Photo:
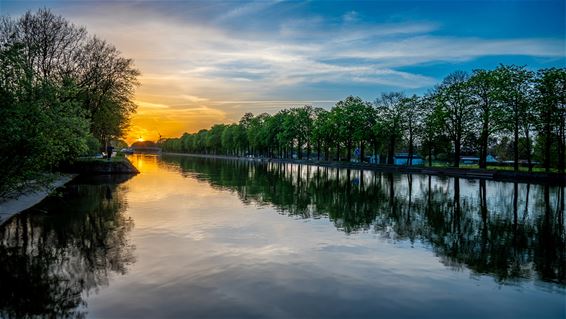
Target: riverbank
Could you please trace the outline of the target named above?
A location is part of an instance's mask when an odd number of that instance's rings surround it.
[[[0,198],[0,225],[11,218],[12,216],[32,207],[40,202],[56,190],[78,177],[84,178],[102,176],[111,177],[117,179],[125,180],[134,175],[140,172],[127,158],[121,157],[117,157],[110,160],[90,158],[78,159],[74,163],[66,165],[60,169],[63,173],[52,181],[49,185],[39,187],[25,191],[21,195],[5,199]]]
[[[566,175],[557,173],[530,172],[517,172],[501,170],[485,169],[459,168],[428,167],[424,166],[398,166],[394,165],[331,161],[313,160],[282,159],[276,158],[254,158],[219,155],[193,154],[181,153],[162,153],[164,154],[206,158],[227,159],[260,162],[285,163],[309,165],[325,167],[365,170],[388,173],[423,174],[430,175],[454,177],[473,179],[483,179],[499,181],[544,184],[557,184],[562,185],[566,184]]]
[[[11,218],[12,216],[32,207],[40,202],[58,188],[63,186],[73,180],[78,174],[64,174],[54,179],[49,185],[40,187],[37,189],[26,191],[21,195],[14,198],[5,199],[0,202],[0,225]]]
[[[69,164],[61,169],[65,172],[70,172],[80,174],[92,175],[135,174],[139,174],[139,170],[125,157],[114,157],[109,160],[108,159],[86,158],[79,159],[70,164]]]

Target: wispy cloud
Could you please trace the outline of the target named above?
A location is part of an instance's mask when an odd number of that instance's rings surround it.
[[[345,10],[331,16],[322,12],[311,12],[307,14],[294,14],[293,7],[304,3],[281,3],[277,1],[257,1],[248,3],[216,2],[200,10],[186,10],[181,13],[172,8],[150,7],[136,2],[102,3],[85,10],[85,4],[65,6],[56,10],[117,46],[125,55],[133,58],[143,73],[137,99],[140,106],[140,116],[145,118],[145,125],[156,125],[150,118],[159,116],[162,121],[186,121],[182,130],[195,130],[216,121],[235,120],[245,110],[272,110],[290,105],[312,104],[327,105],[348,89],[355,88],[347,94],[356,94],[356,88],[371,88],[376,96],[380,91],[396,89],[423,90],[437,82],[438,78],[423,72],[421,67],[432,64],[469,61],[492,56],[526,56],[540,58],[563,58],[565,54],[565,38],[541,36],[500,38],[450,34],[441,21],[430,19],[416,19],[393,21],[368,21],[367,16],[357,10]]]
[[[223,21],[247,16],[258,13],[275,4],[282,2],[279,0],[263,0],[259,1],[254,1],[250,3],[246,3],[241,5],[237,5],[231,9],[227,12],[218,16],[215,20],[217,22],[223,22]]]

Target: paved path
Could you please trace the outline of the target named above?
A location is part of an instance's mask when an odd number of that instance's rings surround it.
[[[77,174],[65,174],[53,181],[49,186],[33,191],[27,192],[16,198],[7,200],[0,203],[0,226],[14,215],[27,209],[39,203],[46,197],[56,189],[71,181]]]

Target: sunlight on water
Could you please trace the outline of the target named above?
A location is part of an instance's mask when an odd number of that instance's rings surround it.
[[[2,273],[3,294],[0,299],[0,313],[6,316],[75,314],[96,317],[374,317],[408,316],[429,317],[565,317],[564,189],[546,186],[434,177],[423,175],[396,175],[282,164],[167,156],[140,156],[129,158],[142,173],[128,180],[106,178],[80,179],[65,189],[62,197],[50,198],[31,210],[14,218],[0,229],[1,243]],[[18,278],[29,278],[22,286],[11,285]]]

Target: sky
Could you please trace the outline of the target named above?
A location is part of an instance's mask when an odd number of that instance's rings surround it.
[[[113,44],[128,58],[133,58],[136,66],[142,73],[135,98],[139,110],[133,118],[127,141],[132,142],[141,137],[146,140],[155,140],[159,137],[175,137],[209,127],[213,124],[237,122],[245,112],[260,113],[274,113],[281,109],[308,104],[328,108],[351,94],[372,102],[383,93],[393,91],[421,94],[431,89],[449,73],[458,70],[491,69],[502,63],[524,65],[531,69],[566,66],[566,9],[564,0],[436,1],[420,0],[402,1],[175,1],[12,1],[0,0],[0,15],[18,16],[28,10],[47,8]]]

